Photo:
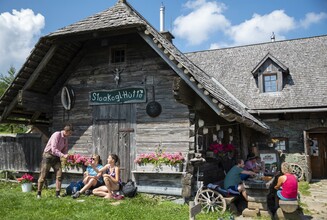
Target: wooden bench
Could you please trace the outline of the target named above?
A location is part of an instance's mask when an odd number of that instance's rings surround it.
[[[283,211],[287,213],[291,213],[295,212],[298,208],[298,202],[297,200],[291,201],[279,200],[279,206]]]

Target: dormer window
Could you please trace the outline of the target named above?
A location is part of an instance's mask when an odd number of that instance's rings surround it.
[[[278,84],[277,78],[277,74],[269,74],[265,75],[264,73],[263,78],[263,88],[264,92],[277,92]]]
[[[286,67],[274,57],[270,54],[268,53],[265,57],[256,67],[252,72],[255,78],[258,87],[260,91],[260,93],[265,93],[278,92],[282,91],[283,88],[287,81],[288,68]]]

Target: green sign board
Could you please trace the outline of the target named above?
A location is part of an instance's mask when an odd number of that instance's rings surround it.
[[[145,88],[141,87],[134,87],[130,88],[123,88],[112,90],[104,90],[94,91],[90,92],[89,101],[89,105],[111,104],[131,103],[135,103],[146,102],[146,92]]]

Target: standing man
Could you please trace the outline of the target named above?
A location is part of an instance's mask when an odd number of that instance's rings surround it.
[[[41,198],[41,193],[45,179],[51,167],[52,167],[56,176],[56,197],[60,198],[60,193],[62,178],[61,157],[68,158],[68,137],[72,135],[73,129],[72,124],[66,124],[62,131],[58,131],[52,134],[44,150],[42,157],[41,168],[40,175],[38,181],[38,187],[37,198]]]

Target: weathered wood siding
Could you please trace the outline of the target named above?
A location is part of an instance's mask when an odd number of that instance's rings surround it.
[[[0,170],[5,170],[26,171],[39,171],[40,167],[41,157],[44,146],[41,146],[41,135],[37,134],[19,134],[15,136],[0,136]]]
[[[142,86],[146,88],[147,92],[147,99],[146,103],[126,104],[121,105],[131,105],[131,109],[132,113],[123,126],[134,129],[134,132],[129,132],[128,137],[129,151],[129,155],[123,155],[123,151],[118,155],[122,158],[122,163],[130,166],[129,170],[133,170],[135,165],[133,161],[138,153],[154,151],[159,144],[168,152],[180,151],[184,153],[188,152],[190,143],[189,136],[189,111],[187,106],[175,101],[172,90],[174,77],[178,77],[163,60],[137,35],[127,35],[100,40],[95,40],[87,42],[82,50],[84,50],[84,56],[65,84],[70,86],[74,89],[75,95],[75,100],[73,108],[69,111],[64,110],[61,104],[60,93],[58,93],[54,100],[53,123],[53,131],[62,129],[62,124],[67,121],[73,123],[75,130],[69,142],[71,151],[87,155],[98,152],[101,156],[105,164],[108,151],[104,151],[95,146],[99,139],[103,140],[105,138],[109,140],[114,139],[116,135],[105,129],[98,134],[94,133],[96,123],[95,112],[99,107],[89,105],[89,92],[96,90],[107,90],[137,86]],[[122,66],[109,64],[110,48],[117,45],[123,45],[126,49],[126,63]],[[153,92],[152,87],[154,87],[155,96],[155,100],[161,104],[162,108],[162,112],[158,117],[154,118],[147,115],[146,110],[147,103],[153,100]],[[117,86],[114,80],[114,74],[113,70],[117,67],[123,69],[120,75],[119,85]],[[110,125],[110,112],[108,106],[107,111],[102,112],[101,121],[107,120]],[[118,149],[124,146],[103,146],[110,148],[110,153],[118,153]]]

